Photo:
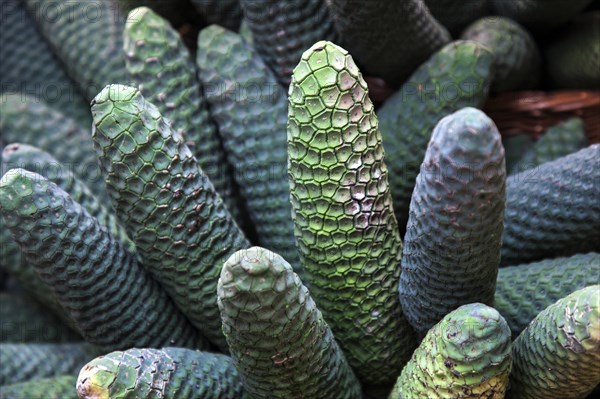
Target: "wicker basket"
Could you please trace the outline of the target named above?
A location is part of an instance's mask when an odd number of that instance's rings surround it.
[[[490,98],[483,109],[496,123],[500,132],[504,135],[529,134],[532,138],[536,139],[550,127],[573,116],[582,118],[589,143],[600,143],[600,91],[565,90],[552,92],[534,91],[528,91],[505,93]]]

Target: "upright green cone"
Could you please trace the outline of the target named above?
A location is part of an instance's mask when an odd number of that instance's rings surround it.
[[[77,391],[80,399],[107,399],[111,398],[128,399],[152,399],[156,398],[191,399],[244,399],[245,397],[239,375],[230,357],[223,355],[171,347],[160,349],[132,349],[110,353],[92,360],[81,369],[77,382]]]
[[[404,368],[389,399],[421,399],[474,398],[503,399],[508,386],[509,374],[512,365],[510,331],[508,326],[502,317],[495,309],[479,303],[462,306],[450,313],[431,329],[413,354],[412,358]]]
[[[514,342],[513,349],[514,367],[510,377],[511,389],[507,397],[511,399],[545,399],[550,398],[573,399],[584,399],[600,382],[600,309],[600,285],[592,285],[577,291],[551,305],[539,314]]]
[[[394,213],[383,149],[377,121],[366,83],[348,52],[332,43],[321,41],[304,53],[294,72],[289,94],[288,147],[292,212],[297,243],[303,269],[303,277],[325,319],[329,323],[349,362],[363,383],[369,385],[392,384],[416,345],[412,330],[403,316],[397,293],[402,245]]]
[[[146,7],[140,7],[131,11],[123,33],[125,58],[127,70],[145,98],[156,106],[163,116],[171,120],[172,128],[180,133],[205,173],[208,175],[216,190],[223,198],[232,214],[238,215],[238,205],[233,197],[231,171],[227,164],[215,123],[211,118],[203,92],[203,88],[197,80],[195,65],[188,50],[176,30],[170,26],[169,22]]]
[[[146,100],[136,88],[119,85],[109,85],[98,94],[91,105],[95,127],[93,137],[109,192],[118,217],[126,227],[129,236],[134,240],[143,265],[160,283],[191,322],[211,341],[224,351],[227,347],[222,332],[215,292],[222,265],[235,251],[248,247],[249,243],[231,216],[209,179],[199,166],[180,134],[173,130],[154,105]]]
[[[218,287],[219,304],[224,330],[236,368],[241,374],[245,390],[250,398],[281,399],[305,397],[326,399],[330,398],[357,399],[361,397],[360,386],[337,343],[332,332],[314,303],[308,291],[286,261],[278,255],[259,246],[234,253],[224,265]]]
[[[55,184],[37,174],[20,169],[15,169],[8,172],[0,181],[0,210],[5,223],[44,283],[48,286],[76,324],[84,339],[109,351],[136,346],[161,347],[167,345],[175,345],[194,348],[199,345],[197,333],[163,290],[139,265],[135,257],[79,204]]]
[[[399,289],[400,299],[405,315],[418,334],[422,336],[448,313],[462,305],[479,302],[492,306],[499,263],[505,199],[505,182],[506,178],[504,152],[500,135],[494,123],[483,112],[473,108],[465,108],[442,119],[433,132],[412,197],[409,220],[404,245]]]

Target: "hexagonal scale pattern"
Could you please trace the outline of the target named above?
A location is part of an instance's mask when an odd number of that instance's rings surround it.
[[[112,83],[128,83],[128,76],[126,71],[122,46],[122,34],[125,21],[125,14],[119,11],[118,6],[114,0],[104,0],[91,3],[79,0],[24,0],[27,9],[54,52],[66,68],[69,75],[77,83],[87,99],[92,99],[103,86]]]
[[[110,195],[118,217],[126,227],[129,236],[134,240],[144,266],[162,285],[189,320],[213,343],[226,351],[226,344],[222,333],[216,298],[216,285],[223,263],[235,251],[248,247],[249,243],[233,219],[210,181],[201,169],[179,133],[173,130],[154,105],[146,100],[136,88],[118,85],[110,85],[97,95],[92,104],[92,112],[95,125],[93,136]]]
[[[317,41],[322,40],[336,41],[337,36],[328,5],[322,0],[289,0],[284,2],[269,0],[241,0],[240,3],[249,28],[252,32],[254,46],[270,69],[274,72],[279,82],[287,88],[291,81],[291,75],[303,52]]]
[[[125,351],[116,351],[92,360],[81,369],[77,382],[77,390],[80,399],[110,398],[135,399],[173,398],[182,399],[245,399],[239,375],[228,356],[179,348],[168,347],[161,349],[129,349]]]
[[[465,108],[442,119],[434,130],[413,192],[402,258],[402,273],[399,287],[400,299],[405,315],[418,334],[422,336],[448,313],[462,305],[477,302],[492,305],[494,296],[500,253],[502,226],[505,202],[505,186],[506,174],[503,148],[500,135],[494,123],[483,112],[473,108]]]
[[[513,343],[513,356],[514,362],[510,380],[511,388],[507,398],[514,399],[532,399],[553,398],[576,399],[585,398],[600,382],[600,306],[600,285],[592,285],[572,293],[548,307],[538,315]]]
[[[106,350],[112,350],[134,346],[160,347],[168,344],[189,347],[200,345],[196,332],[159,285],[138,264],[135,257],[126,251],[122,245],[79,204],[55,184],[37,174],[20,169],[14,169],[5,174],[0,183],[0,209],[4,222],[43,282],[47,285],[76,324],[79,331],[86,340]]]
[[[577,152],[511,176],[507,180],[507,195],[504,225],[501,265],[506,266],[559,256],[565,256],[593,251],[600,252],[600,196],[600,168],[597,163],[600,158],[600,144],[594,144]]]
[[[305,52],[294,72],[289,94],[288,147],[292,213],[297,243],[303,269],[303,278],[355,371],[363,383],[377,385],[393,382],[416,344],[413,333],[403,316],[397,294],[402,246],[392,204],[378,123],[366,84],[352,58],[345,50],[329,42],[319,42]]]
[[[117,220],[112,210],[107,208],[102,201],[93,194],[83,181],[73,174],[73,170],[62,164],[46,152],[35,147],[25,144],[10,144],[3,149],[2,156],[3,165],[8,169],[21,168],[40,174],[54,183],[71,196],[74,201],[84,207],[101,225],[106,227],[109,233],[119,240],[129,252],[135,253],[135,246]]]
[[[238,205],[232,191],[232,172],[226,160],[215,123],[211,118],[206,100],[203,94],[203,89],[197,79],[195,65],[178,32],[164,19],[145,6],[131,10],[123,33],[125,58],[127,70],[146,99],[157,106],[162,115],[170,120],[173,128],[179,132],[220,195],[226,203],[233,216],[239,215]]]
[[[397,218],[402,235],[406,227],[413,188],[433,130],[440,119],[465,107],[481,108],[486,100],[494,73],[494,58],[492,53],[481,45],[473,42],[457,41],[449,44],[441,49],[415,71],[404,85],[382,105],[377,114],[389,169],[389,180]]]
[[[504,316],[511,329],[513,337],[517,337],[538,314],[551,304],[577,290],[598,282],[600,275],[600,253],[590,253],[588,254],[578,254],[571,257],[550,259],[532,263],[503,268],[499,270],[494,303],[494,307]]]
[[[512,366],[510,331],[506,322],[496,310],[480,303],[474,303],[462,306],[447,315],[429,331],[402,372],[389,399],[417,399],[476,398],[503,399],[508,386],[509,376]]]
[[[302,397],[320,399],[334,398],[347,399],[357,399],[361,397],[360,385],[348,364],[332,333],[306,288],[287,262],[277,254],[258,246],[233,254],[223,268],[218,287],[219,304],[224,329],[234,362],[242,377],[245,389],[249,396],[256,399],[289,398]]]
[[[418,66],[432,54],[451,40],[450,33],[431,15],[423,0],[404,0],[398,2],[347,0],[328,0],[341,43],[353,56],[365,74],[381,78],[391,85],[396,87],[403,83]]]
[[[264,247],[280,254],[299,272],[299,260],[295,244],[289,197],[290,190],[287,175],[287,98],[271,72],[254,49],[245,43],[241,36],[218,26],[214,25],[201,30],[198,40],[197,62],[199,69],[199,77],[205,86],[211,88],[204,93],[210,105],[211,116],[217,121],[230,164],[234,167],[236,180],[257,233],[258,242]]]

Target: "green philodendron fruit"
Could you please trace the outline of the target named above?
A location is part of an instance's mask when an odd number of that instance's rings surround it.
[[[80,399],[153,399],[157,398],[190,399],[242,399],[246,397],[243,390],[238,371],[234,367],[230,357],[223,355],[180,348],[168,347],[161,349],[131,349],[109,353],[92,360],[81,369],[77,382],[77,391]]]
[[[48,286],[86,340],[106,350],[113,350],[135,346],[159,347],[170,344],[194,348],[201,344],[196,331],[176,307],[163,289],[139,264],[135,256],[127,251],[117,239],[79,204],[55,184],[40,175],[21,169],[13,169],[5,174],[0,182],[0,210],[5,224],[42,281]]]
[[[481,111],[474,108],[465,108],[442,119],[434,129],[412,196],[409,219],[404,243],[399,291],[400,300],[405,315],[418,334],[422,336],[448,313],[462,305],[479,302],[492,306],[499,263],[505,199],[505,182],[506,178],[504,152],[500,135],[493,121]]]
[[[512,364],[510,330],[506,322],[495,309],[479,303],[462,306],[448,314],[428,332],[399,377],[389,399],[423,399],[472,398],[503,399],[507,388]]]
[[[511,389],[507,397],[511,399],[545,399],[550,398],[573,399],[584,399],[600,382],[600,309],[600,285],[592,285],[577,291],[559,300],[542,311],[517,338],[513,345],[514,366],[510,376]]]
[[[402,245],[393,208],[381,137],[373,105],[369,97],[367,85],[349,53],[333,43],[320,41],[305,52],[294,72],[289,94],[288,147],[292,213],[298,250],[301,258],[303,278],[361,382],[367,385],[391,385],[416,345],[414,334],[403,315],[397,293]]]
[[[259,246],[234,253],[224,265],[218,287],[218,295],[223,327],[235,366],[241,375],[244,387],[249,397],[254,399],[321,398],[359,399],[361,395],[360,385],[328,326],[308,291],[286,261],[280,256]]]
[[[233,252],[250,246],[248,240],[233,219],[219,195],[178,132],[174,130],[154,105],[145,99],[137,88],[119,85],[109,85],[98,94],[92,103],[92,112],[95,125],[93,137],[114,209],[135,244],[145,269],[158,281],[189,320],[205,337],[225,351],[227,347],[222,333],[216,296],[216,286],[222,265]]]

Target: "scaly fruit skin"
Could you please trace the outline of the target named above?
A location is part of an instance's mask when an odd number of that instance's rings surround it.
[[[167,345],[176,345],[184,347],[196,347],[198,340],[197,333],[175,306],[160,285],[153,280],[138,264],[135,258],[93,217],[60,188],[40,175],[20,169],[13,169],[5,175],[0,184],[0,208],[5,224],[44,283],[50,287],[60,303],[76,323],[79,330],[86,340],[106,350],[114,350],[136,346],[159,347]]]
[[[554,87],[560,89],[586,89],[597,90],[600,86],[600,11],[595,11],[580,16],[564,31],[545,47],[545,56],[549,78]]]
[[[50,378],[35,379],[25,382],[0,387],[0,399],[78,399],[77,393],[75,388],[76,380],[76,376],[68,375]]]
[[[499,269],[494,303],[494,307],[504,316],[511,329],[513,337],[517,337],[538,314],[551,304],[577,290],[597,283],[600,275],[600,253],[591,253],[587,254],[578,254],[568,258],[549,259],[532,263]]]
[[[289,184],[287,176],[287,97],[278,85],[274,76],[254,50],[238,35],[214,25],[202,30],[199,36],[197,60],[200,79],[209,90],[205,92],[213,118],[217,121],[230,164],[235,168],[235,179],[245,200],[250,217],[257,231],[258,240],[261,245],[280,254],[299,271],[299,261],[294,237],[289,198]]]
[[[518,163],[516,172],[530,169],[545,163],[576,152],[585,146],[587,142],[583,121],[582,119],[575,117],[549,128],[532,147],[532,148],[523,155]]]
[[[280,256],[259,246],[234,253],[224,265],[218,287],[218,300],[224,330],[236,369],[240,372],[245,390],[250,398],[256,399],[287,398],[331,398],[358,399],[362,397],[359,383],[347,362],[332,333],[309,293],[289,264]]]
[[[194,63],[178,32],[170,26],[169,22],[162,18],[147,7],[140,7],[131,11],[124,29],[124,49],[126,56],[126,66],[130,76],[136,82],[139,89],[146,99],[157,106],[162,115],[170,120],[173,128],[181,134],[203,170],[209,177],[218,193],[222,196],[233,216],[238,214],[238,204],[234,201],[231,175],[214,121],[210,117],[208,106],[203,94],[203,89],[198,82]]]
[[[451,40],[450,36],[446,29],[435,20],[422,0],[404,0],[400,2],[348,0],[328,0],[342,45],[351,53],[366,74],[381,78],[393,86],[399,86],[422,63],[435,52]]]
[[[480,18],[490,14],[490,3],[486,0],[468,0],[464,1],[448,0],[424,0],[432,15],[455,36],[459,34],[467,25]]]
[[[492,91],[497,92],[535,88],[538,84],[542,75],[540,52],[532,36],[522,27],[517,23],[507,18],[497,17],[493,18],[482,18],[470,25],[461,35],[462,40],[472,40],[482,44],[493,52],[495,60],[495,77],[491,86]]]
[[[390,171],[389,178],[397,218],[402,234],[406,227],[413,188],[433,130],[440,119],[465,107],[481,108],[486,100],[493,77],[494,55],[482,46],[474,42],[457,41],[449,44],[436,53],[413,74],[397,93],[388,99],[378,111],[381,132],[388,166]]]
[[[589,4],[593,0],[495,0],[491,0],[491,2],[494,13],[510,18],[522,24],[528,28],[536,30],[548,29],[563,24],[577,14]]]
[[[501,266],[508,266],[556,256],[565,256],[593,251],[600,252],[600,201],[600,169],[597,164],[600,157],[600,144],[595,144],[572,154],[543,164],[538,167],[510,176],[507,180],[507,195],[502,244]]]
[[[107,208],[90,190],[85,183],[75,176],[72,170],[55,159],[50,154],[35,147],[25,144],[14,143],[5,147],[2,153],[2,161],[7,170],[17,168],[21,168],[41,175],[54,183],[70,195],[73,200],[83,206],[99,223],[107,228],[109,233],[119,240],[129,252],[135,253],[135,244],[128,238],[124,228],[118,222],[112,210]]]
[[[77,391],[80,399],[106,399],[110,398],[129,399],[151,399],[155,398],[188,399],[241,399],[245,398],[239,375],[230,357],[223,355],[196,351],[180,348],[165,348],[161,349],[130,349],[123,352],[117,351],[94,359],[82,368],[77,379]]]
[[[505,182],[506,178],[504,152],[500,135],[494,123],[482,111],[472,108],[465,108],[442,119],[434,129],[412,197],[409,220],[404,242],[399,290],[400,300],[406,317],[421,337],[448,313],[462,305],[477,302],[492,306],[500,257],[501,237],[505,198]]]
[[[58,344],[7,344],[3,343],[0,347],[0,385],[8,385],[39,378],[43,378],[77,373],[85,363],[97,356],[97,349],[90,345],[82,343]]]
[[[35,23],[29,15],[20,1],[8,1],[2,3],[2,24],[0,24],[0,35],[2,42],[0,49],[0,92],[13,92],[23,96],[33,92],[37,100],[44,102],[58,110],[62,110],[81,123],[87,125],[91,124],[91,115],[87,104],[75,83],[68,77],[61,64],[37,29]]]
[[[44,342],[51,343],[72,342],[82,340],[81,336],[71,329],[59,318],[42,305],[26,294],[18,293],[0,293],[0,342],[23,343],[21,342],[34,343],[40,343]]]
[[[265,61],[266,65],[272,70],[281,84],[285,87],[289,87],[293,70],[305,50],[319,40],[338,41],[333,21],[328,6],[324,0],[294,0],[290,1],[258,0],[241,0],[240,3],[244,14],[245,20],[253,34],[254,46]]]
[[[231,31],[237,31],[240,26],[242,18],[242,9],[238,0],[189,0],[195,6],[197,11],[201,14],[208,25],[215,24],[222,26]]]
[[[511,399],[542,399],[550,398],[573,399],[584,399],[600,382],[600,306],[600,285],[592,285],[577,291],[551,305],[539,314],[514,342],[513,347],[514,366],[510,379],[511,389],[507,397]]]
[[[462,306],[447,315],[429,331],[402,372],[389,399],[417,399],[476,398],[503,399],[507,388],[512,361],[511,352],[510,330],[504,319],[495,309],[479,303],[474,303]]]
[[[416,345],[414,334],[403,315],[397,293],[402,245],[392,204],[382,143],[377,121],[366,83],[348,52],[332,43],[320,41],[305,52],[294,71],[289,97],[288,148],[292,212],[298,249],[303,269],[303,278],[361,382],[367,385],[392,384]]]
[[[98,94],[92,103],[92,113],[95,125],[93,137],[109,192],[118,217],[126,227],[128,234],[134,241],[144,267],[158,280],[187,318],[213,343],[226,350],[215,292],[222,265],[233,252],[250,246],[243,233],[238,227],[208,178],[201,169],[180,134],[174,131],[155,106],[146,100],[136,88],[118,85],[109,85]]]
[[[32,97],[13,95],[8,95],[0,101],[0,129],[3,146],[16,142],[33,145],[49,153],[75,173],[95,194],[103,199],[108,198],[106,192],[105,185],[100,173],[98,162],[90,135],[86,128],[63,113]],[[9,170],[3,167],[2,174]]]
[[[125,20],[125,14],[118,11],[118,7],[114,0],[102,0],[91,3],[81,0],[23,0],[30,14],[56,54],[66,67],[69,74],[77,83],[89,101],[101,88],[110,83],[127,83],[128,81],[122,49],[122,33]]]

